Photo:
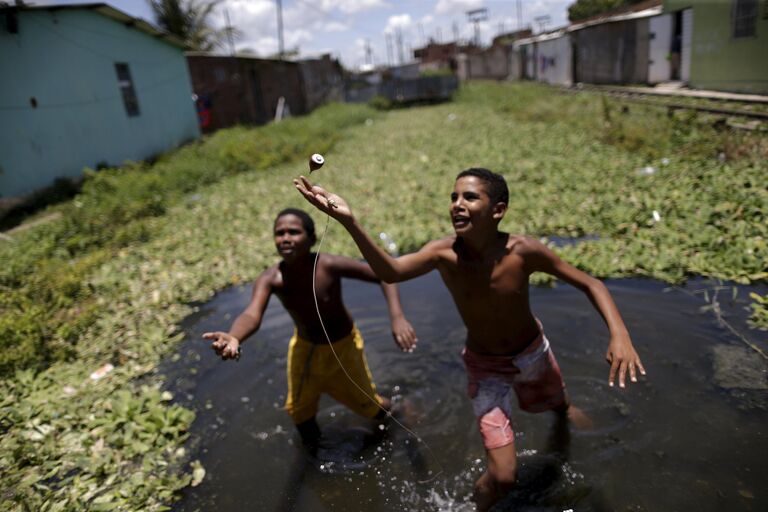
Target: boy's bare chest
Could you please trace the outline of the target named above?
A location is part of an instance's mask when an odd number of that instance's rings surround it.
[[[320,269],[315,276],[310,272],[294,274],[283,273],[275,288],[275,292],[287,309],[302,309],[310,305],[314,308],[314,296],[316,295],[319,303],[326,303],[339,298],[341,289],[340,280],[333,277]]]
[[[484,261],[471,261],[463,260],[457,257],[450,259],[441,266],[441,274],[447,286],[457,300],[463,299],[468,300],[478,299],[493,300],[504,300],[527,295],[528,283],[528,276],[523,266],[522,259],[514,255],[509,255],[498,260]]]

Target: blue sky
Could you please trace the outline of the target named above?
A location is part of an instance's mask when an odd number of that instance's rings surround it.
[[[345,66],[354,69],[366,63],[366,45],[370,45],[372,57],[375,64],[386,64],[389,57],[386,42],[387,34],[392,34],[392,58],[397,62],[398,56],[395,34],[402,33],[403,51],[407,56],[409,49],[420,47],[429,37],[445,41],[454,40],[454,23],[461,39],[473,38],[474,28],[467,20],[466,10],[488,8],[488,20],[480,24],[481,39],[486,43],[501,30],[508,31],[518,28],[518,2],[522,15],[522,24],[538,29],[541,25],[534,19],[541,16],[550,16],[545,28],[553,28],[567,23],[567,8],[574,0],[454,0],[282,0],[283,10],[284,42],[286,49],[298,48],[300,55],[309,57],[328,52],[341,60]],[[211,20],[216,27],[225,25],[224,10],[228,10],[231,23],[242,32],[243,36],[235,45],[238,50],[247,49],[262,57],[274,54],[278,50],[276,0],[222,0]],[[108,0],[110,5],[133,16],[153,22],[151,11],[145,0]],[[37,4],[60,4],[83,3],[69,0],[37,0]]]

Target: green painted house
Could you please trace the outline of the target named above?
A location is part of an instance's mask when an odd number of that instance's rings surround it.
[[[674,69],[672,79],[681,79],[694,88],[736,92],[768,94],[768,0],[664,0],[664,12],[673,16],[673,46],[670,54]]]
[[[86,166],[119,165],[127,160],[141,160],[161,153],[200,136],[183,42],[140,19],[134,18],[103,3],[58,6],[0,5],[0,199],[25,195],[51,184],[58,177],[79,177]]]

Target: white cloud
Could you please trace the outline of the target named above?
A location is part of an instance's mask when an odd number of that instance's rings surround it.
[[[390,6],[385,0],[321,0],[320,4],[324,10],[328,10],[337,9],[346,14],[352,14]],[[300,0],[304,2],[314,1],[312,0]]]
[[[412,27],[413,23],[412,19],[410,15],[406,13],[389,17],[387,24],[384,30],[385,33],[389,33],[393,32],[397,29],[407,29]]]
[[[435,7],[435,12],[440,15],[455,14],[465,15],[466,11],[483,7],[483,0],[438,0],[438,1]]]
[[[343,32],[349,30],[349,25],[338,21],[329,21],[320,25],[320,29],[325,32]]]

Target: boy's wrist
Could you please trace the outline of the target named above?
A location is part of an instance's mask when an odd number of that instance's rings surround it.
[[[349,217],[342,217],[338,219],[339,223],[347,229],[351,231],[352,229],[356,228],[360,229],[354,216],[350,213]]]

